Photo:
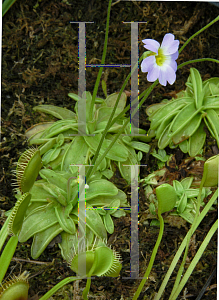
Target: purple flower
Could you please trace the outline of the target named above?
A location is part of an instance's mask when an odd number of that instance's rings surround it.
[[[178,53],[179,41],[174,39],[174,34],[169,33],[164,36],[161,46],[156,40],[150,39],[145,39],[141,41],[145,44],[144,47],[150,51],[146,52],[147,57],[143,60],[141,64],[141,68],[142,72],[148,72],[147,77],[148,82],[155,82],[158,78],[161,85],[166,86],[168,81],[172,86],[176,79],[176,75],[177,65],[176,60],[178,57]]]

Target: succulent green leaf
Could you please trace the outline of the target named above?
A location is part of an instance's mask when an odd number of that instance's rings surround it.
[[[173,186],[177,194],[177,196],[180,196],[180,198],[183,193],[183,189],[184,190],[182,185],[179,181],[175,180],[173,180]]]
[[[72,93],[69,93],[68,96],[73,99],[73,100],[78,101],[82,98],[76,94]]]
[[[116,142],[113,146],[109,151],[106,156],[106,157],[115,161],[124,161],[126,160],[128,156],[128,152],[125,146]],[[95,136],[84,136],[84,138],[86,142],[92,150],[94,152],[96,152],[97,148],[101,138],[101,134],[95,134]],[[108,148],[111,142],[110,140],[106,139],[105,139],[100,150],[100,155],[102,155],[104,151]]]
[[[186,103],[186,99],[175,99],[177,100],[173,100],[168,103],[160,108],[153,116],[148,119],[151,120],[151,124],[150,128],[152,129],[156,129],[165,118],[174,111],[176,114],[176,112],[181,110],[186,104],[189,105]]]
[[[31,255],[33,259],[37,259],[42,253],[49,244],[57,235],[61,233],[63,229],[61,227],[59,223],[57,223],[42,231],[35,234],[31,248]]]
[[[200,74],[197,69],[193,68],[190,69],[190,74],[193,91],[194,95],[195,105],[196,109],[199,109],[203,104],[203,97],[204,95],[202,87],[203,86],[202,81]]]
[[[171,112],[164,118],[163,119],[159,126],[158,127],[156,131],[156,137],[158,140],[165,129],[172,120],[179,112],[178,108],[177,108]]]
[[[187,153],[189,150],[189,140],[187,140],[189,139],[185,140],[179,144],[179,146],[180,148],[183,153]]]
[[[172,124],[169,124],[165,129],[161,135],[158,141],[158,147],[161,149],[163,149],[170,143],[171,139],[171,138],[168,133],[169,131],[170,125]]]
[[[185,193],[181,196],[177,209],[177,212],[180,214],[181,213],[185,210],[187,203],[187,197]]]
[[[206,118],[208,122],[207,121],[207,126],[210,131],[215,139],[216,139],[218,146],[219,144],[219,118],[217,113],[213,109],[209,109],[205,111],[207,114],[205,118]]]
[[[63,177],[61,172],[56,172],[50,169],[42,169],[40,172],[40,176],[47,181],[47,182],[57,186],[59,188],[63,190],[64,191],[66,190],[68,181],[65,177]]]
[[[107,96],[107,88],[106,81],[104,80],[101,81],[102,87],[103,92],[105,96],[106,98]]]
[[[43,112],[51,115],[59,119],[72,119],[76,117],[75,113],[65,108],[59,107],[60,106],[48,105],[40,105],[33,108],[34,111]]]
[[[205,109],[207,109],[211,108],[215,109],[219,108],[219,98],[218,100],[219,91],[217,96],[209,96],[205,98],[204,99],[204,103]]]
[[[191,224],[193,223],[194,219],[194,213],[190,210],[192,209],[186,209],[181,213],[179,214],[181,217]]]
[[[203,89],[204,97],[206,97],[212,95],[212,89],[210,87],[212,84],[217,86],[218,88],[219,84],[219,78],[217,77],[211,77],[213,78],[209,78],[209,79],[204,81],[203,84]],[[218,94],[219,93],[215,94],[218,95]]]
[[[204,164],[204,168],[203,175],[201,183],[205,187],[213,187],[218,185],[218,177],[219,159],[219,154],[208,159]]]
[[[41,123],[33,125],[33,126],[26,130],[25,135],[28,139],[28,143],[31,143],[31,141],[37,139],[41,136],[44,131],[52,125],[55,123],[53,122],[43,122],[45,123]]]
[[[183,187],[183,189],[189,189],[193,181],[193,177],[188,177],[184,178],[182,181],[181,179],[181,184]]]
[[[92,206],[98,206],[110,207],[113,201],[119,201],[119,205],[114,205],[114,207],[119,206],[124,206],[128,207],[127,199],[126,195],[123,191],[119,190],[118,189],[118,193],[115,195],[114,196],[110,195],[98,195],[94,198],[88,200],[86,199],[87,202]],[[117,202],[113,202],[115,203]]]
[[[110,95],[105,99],[107,100],[105,100],[108,107],[114,107],[118,97],[119,93],[114,93]],[[119,100],[117,108],[118,108],[122,110],[125,108],[127,97],[125,93],[123,92],[121,95],[120,99]]]
[[[86,211],[86,225],[93,231],[95,235],[104,240],[105,239],[107,238],[107,235],[105,227],[101,218],[99,214],[98,215],[98,211],[90,207],[89,207],[90,209],[87,208]]]
[[[64,207],[60,205],[57,205],[55,208],[55,213],[58,221],[60,225],[63,230],[70,234],[75,234],[76,232],[76,228],[75,224],[71,218],[70,216],[70,212],[67,207]]]
[[[37,233],[42,231],[45,230],[58,222],[57,218],[55,214],[54,206],[51,204],[43,206],[42,207],[26,217],[23,223],[22,228],[19,235],[19,240],[20,242],[24,242],[26,241]]]
[[[65,120],[59,120],[55,122],[55,123],[43,132],[40,138],[45,139],[51,138],[60,134],[60,133],[64,133],[66,131],[70,129],[75,130],[79,129],[78,128],[78,124],[76,123],[76,119],[67,119]]]
[[[192,120],[199,112],[203,107],[198,108],[200,109],[196,109],[194,103],[189,103],[177,114],[173,120],[169,129],[169,136],[172,137],[182,130],[185,126],[191,122]]]
[[[175,206],[177,198],[177,196],[176,192],[172,186],[168,184],[163,184],[156,188],[156,194],[158,202],[158,214],[161,214],[169,211],[173,209]]]
[[[63,157],[61,168],[64,171],[69,172],[69,166],[77,164],[77,165],[85,163],[87,158],[88,146],[84,141],[84,138],[81,136],[76,136],[72,142],[70,144]],[[76,172],[78,171],[78,167],[72,167],[71,172]]]
[[[131,165],[139,165],[138,157],[137,156],[134,149],[132,147],[126,146],[126,147],[129,152],[129,154],[126,160],[127,161],[122,162],[118,162],[118,166],[121,174],[124,179],[129,183],[131,183]]]
[[[200,125],[196,131],[190,136],[188,146],[188,150],[190,157],[194,157],[200,152],[204,145],[206,138],[206,133],[204,129],[205,124],[204,124],[203,120]]]
[[[105,215],[103,217],[105,227],[108,233],[112,234],[114,231],[114,224],[109,212],[107,211]]]
[[[41,155],[45,154],[46,153],[46,156],[51,156],[51,153],[48,154],[45,152],[52,150],[53,147],[56,143],[56,138],[52,138],[50,139],[41,139],[33,140],[34,145],[35,144],[38,144],[42,146],[40,148],[40,153]],[[45,161],[47,159],[44,155],[43,160]],[[44,144],[42,145],[40,144]]]
[[[78,236],[77,238],[78,233],[73,234],[73,235],[68,233],[64,231],[62,231],[61,234],[61,243],[58,244],[60,249],[61,249],[61,254],[64,260],[70,263],[72,257],[75,253],[76,252],[77,254],[78,242]]]
[[[151,119],[153,114],[154,114],[162,107],[166,105],[166,103],[164,102],[160,102],[162,103],[158,103],[150,105],[146,108],[146,113],[149,117],[149,119]],[[169,102],[168,99],[167,101]]]
[[[195,115],[190,122],[185,125],[182,129],[175,134],[173,135],[172,139],[174,143],[174,144],[178,144],[192,136],[199,127],[202,120],[202,115],[200,114],[196,115]]]
[[[110,196],[114,196],[118,194],[118,190],[114,184],[106,180],[102,179],[98,180],[96,180],[89,183],[89,187],[90,188],[86,189],[86,200],[89,200],[96,197],[100,195]]]
[[[193,198],[198,196],[199,190],[197,189],[185,189],[185,193],[188,199],[189,198]]]
[[[148,144],[136,141],[131,141],[130,146],[134,148],[135,149],[139,150],[143,152],[148,153],[150,149],[150,145],[148,145]]]

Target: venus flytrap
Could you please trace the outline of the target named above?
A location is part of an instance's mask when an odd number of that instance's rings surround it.
[[[8,234],[12,235],[5,246],[5,247],[1,254],[0,259],[0,299],[5,300],[9,299],[12,300],[28,300],[28,293],[29,285],[27,280],[29,273],[25,271],[20,275],[18,277],[14,275],[10,280],[6,280],[2,282],[15,252],[18,242],[18,235],[21,229],[23,222],[24,216],[30,201],[31,196],[28,192],[20,196],[11,212],[9,214],[8,218],[5,223],[1,229],[0,233],[1,245],[0,250],[4,243]],[[31,183],[28,181],[28,185]]]
[[[45,295],[40,298],[40,300],[46,300],[50,298],[54,293],[65,285],[73,281],[87,278],[87,283],[85,288],[83,292],[83,299],[86,300],[88,299],[87,296],[89,292],[91,283],[91,276],[95,276],[118,277],[121,269],[122,268],[120,255],[115,251],[108,247],[106,245],[103,241],[98,241],[100,242],[94,244],[93,246],[88,248],[87,251],[76,254],[76,251],[74,254],[68,261],[70,267],[72,271],[74,271],[77,275],[79,272],[79,276],[72,277],[68,277],[63,280],[46,293]],[[85,263],[85,268],[86,272],[84,274],[84,269],[79,268],[82,261]]]
[[[21,231],[19,234],[19,242],[27,241],[30,237],[34,237],[31,249],[31,254],[33,258],[38,258],[54,237],[61,233],[65,232],[72,236],[77,235],[78,209],[78,180],[71,173],[54,171],[49,169],[42,169],[40,172],[41,179],[35,182],[30,192],[32,196]],[[109,214],[119,217],[126,213],[121,209],[128,206],[126,197],[124,193],[116,188],[112,183],[97,176],[92,178],[87,182],[89,187],[86,191],[86,224],[91,231],[93,238],[97,236],[102,239],[107,239],[106,229],[112,233],[114,231],[112,223],[111,216],[101,216],[96,209],[91,209],[94,207],[104,207],[109,208],[117,206],[122,210],[118,213],[114,210]],[[65,243],[64,239],[69,237],[62,234],[63,243]],[[89,241],[92,243],[93,239]]]

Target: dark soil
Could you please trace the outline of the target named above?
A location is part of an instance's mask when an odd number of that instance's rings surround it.
[[[0,201],[2,216],[0,220],[1,226],[4,221],[3,212],[12,208],[16,200],[11,186],[12,170],[20,155],[28,147],[24,134],[26,129],[37,123],[51,119],[51,117],[33,112],[33,107],[40,104],[51,104],[73,109],[74,103],[68,96],[69,92],[77,93],[78,87],[78,25],[69,23],[78,21],[95,22],[86,26],[86,60],[88,64],[97,64],[101,62],[104,41],[108,1],[94,0],[64,1],[52,0],[17,0],[3,18],[2,43],[2,89],[1,148]],[[150,38],[160,41],[167,32],[174,33],[181,46],[189,37],[219,15],[219,8],[208,3],[186,2],[114,1],[111,11],[109,36],[106,63],[111,64],[130,64],[131,36],[130,24],[121,22],[140,21],[148,23],[139,24],[139,54],[143,54],[144,48],[141,39]],[[30,243],[19,244],[15,256],[17,260],[12,261],[8,274],[14,271],[16,275],[25,270],[31,272],[29,296],[36,299],[46,293],[49,289],[67,276],[73,276],[72,271],[62,259],[58,246],[46,249],[39,259],[37,264],[31,259],[30,252]],[[89,299],[131,299],[141,280],[123,279],[129,276],[130,264],[130,219],[128,215],[115,221],[115,232],[109,239],[111,244],[122,255],[123,265],[120,278],[96,278],[92,281]],[[159,288],[173,258],[190,225],[186,223],[182,227],[166,224],[163,238],[149,279],[139,299],[153,299]],[[140,111],[140,127],[148,130],[149,124],[146,118],[145,109],[149,104],[160,102],[164,98],[170,99],[175,93],[184,88],[191,66],[197,67],[203,79],[219,76],[219,69],[217,63],[203,62],[195,65],[188,65],[178,71],[176,83],[168,87],[157,86],[144,104]],[[190,278],[179,299],[195,299],[216,267],[217,238],[215,234]],[[144,195],[144,190],[140,186],[139,195],[139,213],[140,277],[145,273],[158,233],[158,228],[150,226],[147,219],[148,205]],[[192,40],[179,57],[178,64],[193,59],[207,57],[218,58],[218,42],[219,36],[217,23]],[[129,68],[106,68],[102,75],[106,82],[108,93],[118,92],[130,70]],[[193,246],[188,254],[190,261],[217,217],[216,207],[207,216],[197,230]],[[69,284],[55,294],[51,299],[82,299],[80,295],[85,285],[85,281],[78,286]],[[166,149],[168,154],[175,153],[176,157],[175,174],[172,170],[173,179],[183,178],[183,173],[179,173],[179,166],[187,156],[179,151]],[[99,68],[86,68],[86,89],[92,93]],[[207,286],[204,294],[201,299],[216,299],[216,275]],[[153,171],[156,160],[151,156],[145,157],[141,164],[148,163],[148,169],[141,169],[141,178]],[[206,158],[214,154],[215,141],[208,138],[203,154]],[[146,79],[146,75],[139,71],[139,87],[140,93],[151,85]],[[162,299],[168,299],[176,274],[174,273],[169,282]],[[127,194],[131,190],[120,179],[120,186]],[[103,96],[102,88],[99,88],[98,95]],[[130,92],[130,82],[126,87],[126,91]]]

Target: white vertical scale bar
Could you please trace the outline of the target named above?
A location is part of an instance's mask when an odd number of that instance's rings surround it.
[[[86,242],[85,238],[86,234],[85,209],[86,209],[85,194],[85,165],[79,165],[79,189],[78,208],[78,212],[79,210],[78,217],[78,258],[78,275],[80,276],[86,274],[86,260],[84,256],[82,258],[79,254],[86,251]]]
[[[131,256],[131,264],[130,268],[131,274],[130,278],[133,279],[138,279],[139,277],[139,251],[138,230],[138,209],[139,211],[138,203],[138,182],[139,166],[137,165],[131,165]]]
[[[137,97],[138,99],[138,67],[133,71],[134,67],[138,64],[138,22],[131,22],[131,73],[132,71],[131,78],[131,96],[130,107],[131,105],[130,111],[131,135],[134,135],[139,134],[139,109],[134,116],[133,113],[135,108],[138,107],[139,102],[137,101],[134,105],[133,102]],[[137,129],[137,133],[134,129],[134,125]]]
[[[79,66],[78,90],[78,94],[82,99],[78,103],[78,132],[81,136],[86,134],[86,92],[85,94],[86,88],[86,81],[85,77],[86,67],[85,63],[86,61],[86,33],[85,29],[86,27],[86,23],[84,22],[79,22],[79,27],[78,31],[79,33],[78,46]]]

